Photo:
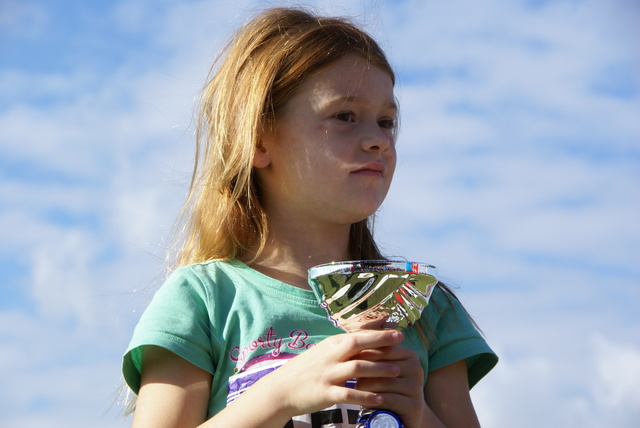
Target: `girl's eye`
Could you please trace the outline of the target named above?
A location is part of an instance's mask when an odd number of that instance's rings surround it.
[[[382,128],[385,129],[391,129],[389,130],[395,129],[396,123],[396,121],[390,118],[386,118],[378,121],[378,125]]]
[[[349,122],[355,122],[355,114],[351,112],[342,112],[335,115],[334,118],[340,121]]]

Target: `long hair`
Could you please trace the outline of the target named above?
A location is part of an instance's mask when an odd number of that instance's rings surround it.
[[[309,77],[334,63],[348,54],[358,54],[372,65],[388,73],[395,84],[395,75],[382,49],[367,33],[344,19],[320,17],[299,9],[277,8],[263,12],[243,26],[230,41],[211,69],[210,79],[203,88],[196,130],[196,157],[189,193],[183,209],[184,226],[181,244],[176,256],[177,266],[213,260],[227,260],[234,257],[243,258],[250,254],[257,255],[264,247],[268,231],[268,220],[261,204],[260,186],[254,173],[252,164],[254,153],[263,132],[273,129],[283,107]],[[351,225],[349,250],[354,259],[380,259],[382,256],[372,237],[372,217]]]

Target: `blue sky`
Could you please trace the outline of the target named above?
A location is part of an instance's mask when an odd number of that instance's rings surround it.
[[[398,167],[392,189],[377,219],[377,234],[387,254],[433,263],[458,293],[502,359],[498,367],[471,392],[484,427],[630,427],[640,419],[640,290],[640,51],[640,3],[636,0],[450,1],[350,1],[306,2],[327,14],[352,16],[382,42],[399,74],[397,91],[402,113]],[[127,0],[107,2],[4,0],[0,8],[0,276],[0,427],[123,427],[129,424],[111,404],[120,385],[119,360],[139,315],[164,276],[163,254],[188,184],[193,140],[192,112],[212,59],[232,30],[267,3],[244,0],[232,2]]]

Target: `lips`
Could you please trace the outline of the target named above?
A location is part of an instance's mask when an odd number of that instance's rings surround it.
[[[363,175],[382,176],[384,175],[384,167],[382,163],[373,162],[365,165],[352,172],[359,175]]]

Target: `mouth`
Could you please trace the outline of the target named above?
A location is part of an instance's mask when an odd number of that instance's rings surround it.
[[[373,162],[369,163],[352,172],[355,174],[361,175],[382,176],[384,175],[384,167],[381,163]]]

